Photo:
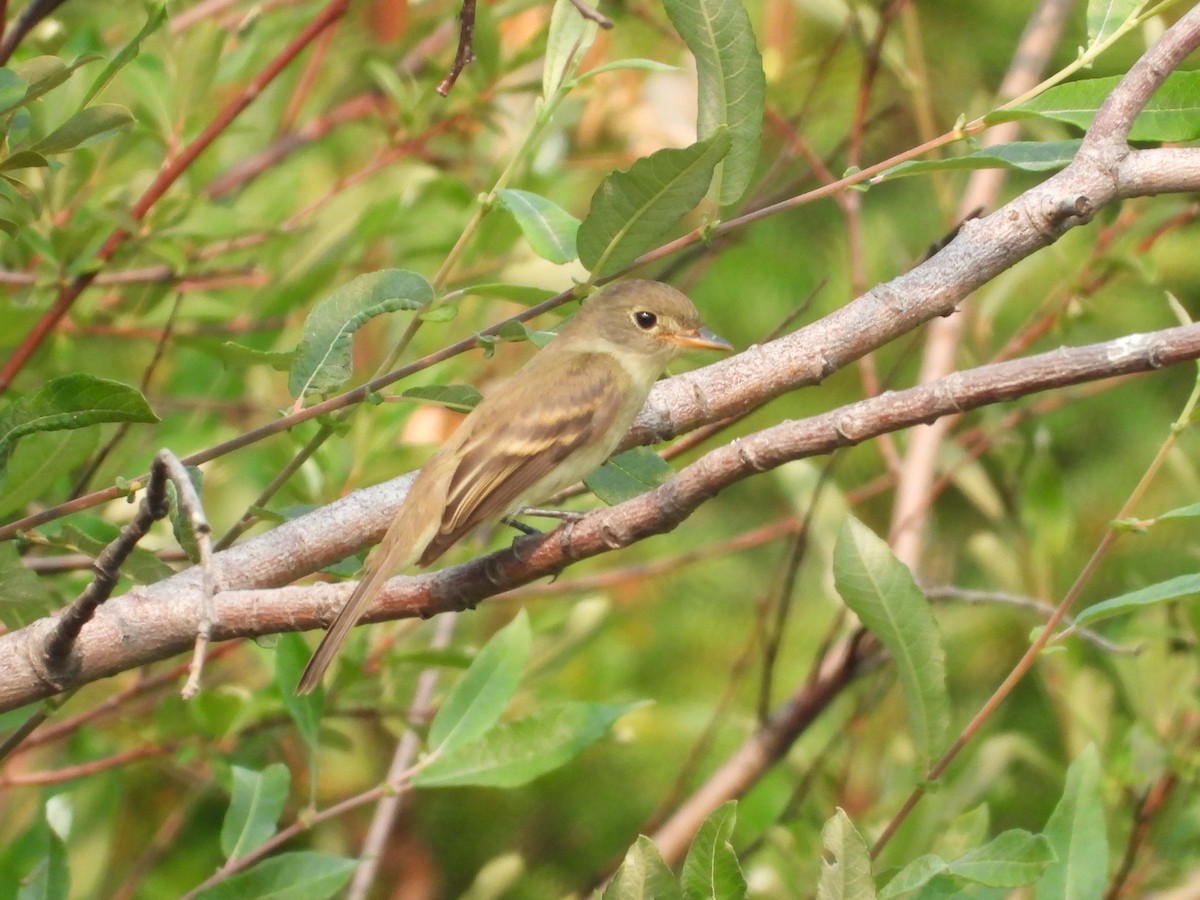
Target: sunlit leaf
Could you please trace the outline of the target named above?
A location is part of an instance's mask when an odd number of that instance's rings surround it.
[[[726,128],[730,136],[730,150],[717,166],[713,186],[718,205],[725,206],[738,201],[748,188],[758,157],[764,108],[765,80],[761,59],[747,12],[739,0],[664,0],[664,8],[676,29],[684,39],[696,60],[698,81],[698,137],[703,140]]]
[[[475,407],[482,398],[482,394],[474,386],[463,384],[418,386],[404,390],[400,396],[434,403],[456,412],[466,413]]]
[[[637,496],[660,485],[675,474],[674,468],[648,447],[638,447],[615,456],[584,479],[586,486],[607,505],[614,505]]]
[[[641,254],[676,231],[680,220],[702,199],[710,184],[715,166],[727,153],[730,143],[728,131],[722,128],[710,138],[683,149],[665,149],[638,160],[626,171],[613,172],[605,179],[592,197],[589,213],[580,226],[577,239],[579,257],[595,279],[621,270]]]
[[[118,422],[150,423],[159,421],[140,392],[119,382],[80,373],[58,377],[49,381],[36,391],[0,409],[0,485],[2,485],[7,463],[16,442],[22,437],[33,433],[82,428],[97,424]]]
[[[1133,141],[1180,142],[1200,139],[1200,71],[1173,72],[1152,96],[1134,122],[1128,138]],[[1097,111],[1120,81],[1122,76],[1110,76],[1073,82],[1053,87],[1014,109],[997,111],[985,117],[988,123],[1033,117],[1071,124],[1083,129],[1089,127]]]
[[[1089,744],[1068,769],[1063,794],[1047,822],[1044,833],[1057,859],[1050,864],[1036,886],[1035,900],[1053,900],[1102,896],[1108,880],[1108,845],[1104,805],[1101,795],[1101,777],[1099,755],[1094,745]]]
[[[503,189],[495,192],[499,203],[513,215],[532,249],[540,256],[554,263],[563,264],[572,261],[577,257],[576,236],[580,222],[553,202],[532,192],[512,189]]]
[[[352,372],[351,341],[356,330],[373,317],[396,310],[420,310],[432,301],[434,293],[428,281],[416,273],[404,270],[388,269],[359,276],[337,290],[318,304],[307,317],[290,374],[288,387],[293,397],[327,393],[337,389],[348,380]]]
[[[239,857],[259,846],[275,834],[277,823],[287,801],[290,782],[290,771],[283,763],[274,763],[261,770],[254,770],[235,765],[231,770],[233,781],[229,806],[222,824],[220,839],[222,852],[230,859]]]
[[[839,594],[850,608],[887,648],[894,662],[905,697],[914,738],[922,759],[928,761],[944,747],[949,723],[949,700],[946,691],[945,659],[936,622],[926,599],[915,583],[909,569],[897,560],[885,542],[856,520],[848,518],[838,538],[834,553],[834,581]]]
[[[472,785],[510,788],[524,784],[565,764],[609,731],[616,720],[640,704],[636,703],[612,705],[576,702],[559,704],[544,704],[529,716],[495,726],[478,739],[436,756],[430,764],[413,775],[413,785],[421,787],[436,787]]]

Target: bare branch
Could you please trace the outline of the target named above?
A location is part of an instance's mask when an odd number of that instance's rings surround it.
[[[513,548],[429,575],[393,578],[363,622],[431,615],[468,608],[493,595],[557,572],[573,563],[673,529],[707,500],[736,482],[796,459],[825,453],[942,416],[1085,381],[1153,370],[1200,358],[1200,325],[1189,325],[992,365],[954,374],[930,384],[872,398],[805,420],[784,422],[710,451],[661,487],[619,505],[591,513],[548,534],[519,540]],[[288,588],[271,592],[251,589],[285,584],[379,540],[402,502],[412,475],[359,491],[214,557],[214,573],[224,591],[216,598],[221,621],[212,629],[217,640],[318,627],[342,605],[352,584]],[[0,638],[0,711],[181,652],[194,638],[203,595],[201,574],[194,568],[149,587],[138,588],[104,606],[79,637],[74,671],[61,681],[46,679],[29,654],[54,626],[47,619]]]

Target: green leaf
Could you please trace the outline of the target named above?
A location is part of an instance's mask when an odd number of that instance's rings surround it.
[[[200,900],[281,900],[285,898],[302,898],[306,900],[316,900],[336,896],[349,881],[358,864],[357,860],[311,851],[302,851],[282,854],[268,858],[245,871],[230,877],[197,895]]]
[[[35,143],[31,149],[35,152],[47,155],[52,155],[74,149],[85,142],[108,134],[126,127],[134,121],[132,113],[125,107],[115,104],[99,104],[81,110],[73,115],[65,122],[48,135]]]
[[[615,456],[584,479],[584,483],[600,500],[609,505],[614,505],[637,496],[660,485],[670,479],[675,473],[674,469],[654,451],[646,447],[638,447]]]
[[[142,41],[151,34],[159,29],[166,21],[166,2],[158,2],[150,11],[146,22],[138,33],[115,54],[89,88],[80,106],[85,107],[89,104],[122,68],[138,55]]]
[[[7,464],[15,444],[20,438],[33,433],[77,429],[97,424],[117,422],[143,423],[158,422],[157,418],[140,392],[121,383],[84,374],[73,374],[52,379],[35,392],[24,397],[0,411],[0,486],[3,482]]]
[[[1107,38],[1114,33],[1128,20],[1135,15],[1145,4],[1145,0],[1089,0],[1086,15],[1089,47],[1094,46]]]
[[[1012,829],[1003,832],[984,845],[966,853],[948,864],[949,872],[971,882],[994,887],[1013,888],[1034,883],[1055,859],[1055,852],[1046,838],[1020,829]]]
[[[636,161],[628,171],[614,171],[601,184],[592,197],[589,213],[580,225],[577,240],[580,259],[592,274],[593,280],[619,271],[676,229],[681,218],[694,208],[707,191],[716,165],[729,151],[730,139],[727,129],[721,129],[711,137],[683,149],[664,149]]]
[[[496,196],[501,205],[513,215],[532,249],[541,257],[561,265],[577,258],[576,237],[580,222],[553,202],[532,192],[512,189],[496,190]]]
[[[887,900],[909,894],[923,887],[937,877],[947,872],[949,865],[945,860],[935,854],[926,854],[911,861],[896,873],[878,893],[878,900]]]
[[[1200,139],[1200,71],[1173,72],[1153,95],[1135,121],[1129,135],[1131,141],[1180,142]],[[1053,87],[1027,102],[1010,110],[998,110],[985,117],[988,124],[1004,121],[1034,117],[1071,124],[1086,129],[1091,123],[1097,110],[1120,81],[1121,75],[1073,82]]]
[[[49,162],[42,154],[28,150],[21,150],[4,159],[0,164],[0,171],[11,171],[26,168],[49,167]]]
[[[729,900],[745,897],[749,891],[731,842],[731,838],[736,820],[736,801],[730,800],[712,812],[701,827],[692,843],[682,869],[680,881],[685,900]]]
[[[869,852],[865,841],[844,811],[839,807],[835,814],[825,824],[822,830],[822,845],[826,855],[821,864],[821,873],[817,888],[817,900],[869,900],[876,896],[871,871]]]
[[[96,449],[100,434],[93,428],[28,435],[15,446],[8,462],[6,488],[0,496],[0,518],[8,517],[24,509],[27,504],[40,500],[49,492],[59,491],[71,475]]]
[[[1063,168],[1071,162],[1083,141],[1076,140],[1015,142],[997,145],[962,156],[936,160],[915,160],[902,163],[885,171],[875,178],[872,182],[939,171],[968,170],[996,168],[1033,172],[1053,171]]]
[[[1095,604],[1082,611],[1076,618],[1076,626],[1088,626],[1115,616],[1133,613],[1145,608],[1182,599],[1200,593],[1200,573],[1193,573],[1175,577]]]
[[[671,871],[665,864],[656,846],[650,838],[640,835],[635,843],[628,851],[621,865],[602,895],[602,900],[682,900],[683,894]]]
[[[1068,769],[1063,795],[1048,820],[1044,834],[1057,858],[1047,869],[1036,885],[1035,900],[1082,900],[1103,895],[1108,878],[1108,847],[1103,805],[1101,796],[1099,755],[1094,745],[1089,744]]]
[[[1195,503],[1168,511],[1156,517],[1156,521],[1160,521],[1181,518],[1193,518],[1200,517],[1200,503]]]
[[[565,80],[575,70],[579,61],[590,47],[595,39],[598,30],[596,23],[586,20],[569,0],[556,0],[552,9],[543,68],[543,101],[548,104],[554,100]]]
[[[834,575],[836,588],[847,605],[886,647],[893,658],[904,693],[914,737],[920,757],[926,762],[944,746],[949,720],[949,703],[946,691],[945,661],[937,626],[927,601],[915,583],[910,570],[896,559],[886,544],[858,521],[849,518],[839,534],[834,553]]]
[[[698,138],[707,139],[727,127],[731,140],[728,154],[717,167],[712,193],[722,207],[738,202],[748,188],[758,157],[764,107],[765,75],[748,14],[739,0],[664,0],[664,7],[675,28],[684,39],[696,60],[698,80]]]
[[[482,394],[473,386],[465,384],[456,384],[452,385],[441,385],[419,386],[409,388],[402,392],[401,396],[435,403],[457,412],[467,413],[476,406],[482,398]]]
[[[496,633],[480,651],[468,669],[451,690],[432,721],[427,744],[435,752],[448,753],[482,736],[495,725],[515,692],[528,662],[532,638],[527,614],[523,608],[508,625]]]
[[[280,634],[275,651],[275,668],[274,679],[285,709],[311,750],[315,751],[318,745],[320,721],[324,705],[324,691],[320,687],[309,695],[296,695],[295,689],[311,655],[311,649],[298,633]]]
[[[641,704],[635,703],[612,705],[585,703],[567,703],[544,706],[529,716],[493,727],[479,739],[440,754],[426,767],[415,774],[411,782],[418,787],[440,787],[473,785],[509,788],[522,785],[565,764],[609,731],[615,720]]]
[[[0,113],[6,112],[10,109],[35,99],[62,83],[69,77],[73,69],[58,57],[44,56],[28,59],[16,64],[12,67],[15,72],[27,85],[26,91],[19,100],[0,109]]]
[[[351,343],[354,332],[369,319],[387,312],[422,309],[432,301],[434,294],[431,286],[421,275],[405,270],[387,269],[358,276],[318,304],[307,317],[289,378],[289,391],[296,399],[313,393],[322,394],[336,390],[348,380],[352,371]]]
[[[233,765],[232,770],[233,784],[229,806],[222,825],[220,840],[221,848],[227,859],[238,858],[260,846],[276,833],[276,826],[288,797],[290,770],[282,763],[274,763],[259,771]]]

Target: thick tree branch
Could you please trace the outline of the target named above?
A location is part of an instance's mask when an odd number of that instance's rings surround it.
[[[661,487],[620,505],[595,511],[548,534],[520,540],[513,548],[432,574],[392,579],[364,622],[431,615],[470,607],[486,598],[559,571],[573,563],[673,529],[707,500],[739,481],[797,459],[825,453],[938,417],[1086,381],[1152,370],[1200,358],[1200,325],[1189,325],[1078,348],[1070,348],[957,373],[929,384],[872,398],[805,420],[783,422],[709,452]],[[404,498],[410,475],[353,494],[214,557],[213,577],[227,589],[215,598],[220,623],[212,629],[215,640],[313,628],[328,621],[348,597],[352,584],[253,590],[285,583],[341,559],[365,543],[377,542]],[[81,633],[75,647],[70,683],[54,683],[41,675],[36,656],[54,617],[0,638],[0,711],[17,707],[65,689],[171,656],[191,645],[203,602],[202,574],[196,568],[109,601]]]

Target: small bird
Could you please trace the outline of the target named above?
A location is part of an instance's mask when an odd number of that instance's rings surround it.
[[[364,575],[324,637],[302,675],[296,693],[307,694],[317,686],[346,637],[393,572],[415,564],[426,567],[477,525],[506,517],[581,480],[610,457],[643,406],[653,385],[674,358],[688,348],[731,350],[731,345],[705,328],[693,303],[675,288],[654,281],[636,280],[609,285],[592,296],[558,335],[493,394],[480,401],[445,444],[418,473],[396,517],[366,565]]]

